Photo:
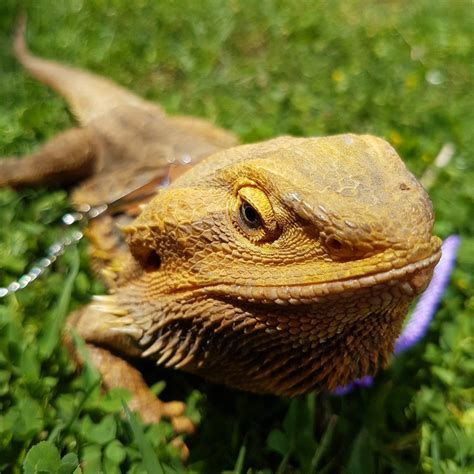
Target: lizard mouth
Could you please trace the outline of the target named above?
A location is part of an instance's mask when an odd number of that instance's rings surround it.
[[[392,289],[393,296],[400,297],[400,291],[408,297],[413,298],[424,290],[430,281],[433,271],[441,256],[440,239],[434,237],[432,241],[433,245],[433,251],[429,256],[416,260],[398,268],[392,268],[388,270],[377,271],[359,276],[322,282],[280,285],[255,285],[247,286],[239,285],[219,284],[204,288],[207,294],[211,293],[233,297],[250,302],[286,304],[305,304],[316,303],[332,297],[349,297],[358,291],[375,287],[382,285]]]

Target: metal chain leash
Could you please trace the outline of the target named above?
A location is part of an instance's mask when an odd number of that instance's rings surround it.
[[[154,194],[161,188],[167,187],[170,182],[168,169],[168,175],[164,177],[163,176],[155,177],[132,190],[127,192],[111,202],[94,207],[87,205],[81,206],[73,212],[67,213],[62,216],[61,220],[64,225],[69,226],[79,222],[84,227],[92,220],[107,212],[112,214],[122,209],[124,205],[129,204]],[[73,244],[77,243],[85,236],[81,230],[74,230],[50,246],[46,251],[46,255],[35,263],[27,272],[5,287],[0,287],[0,299],[5,297],[27,287],[31,283],[46,271],[57,258],[64,253],[65,249]],[[188,166],[194,164],[191,155],[185,153],[178,159],[173,158],[169,160],[169,165]]]
[[[62,223],[68,227],[79,222],[84,227],[88,224],[90,220],[94,219],[105,213],[112,214],[120,210],[126,205],[155,194],[159,189],[167,187],[170,184],[169,173],[168,176],[161,176],[152,178],[134,189],[127,192],[111,202],[102,204],[98,206],[93,207],[86,204],[78,207],[75,211],[64,214],[61,219]],[[57,241],[48,248],[44,257],[37,261],[27,272],[5,287],[0,287],[0,299],[5,297],[25,288],[46,271],[68,247],[79,242],[85,236],[81,230],[75,230],[67,233],[67,235]],[[185,153],[178,159],[173,158],[169,161],[169,165],[188,166],[194,164],[192,158],[189,154]]]
[[[73,244],[78,243],[84,236],[82,230],[76,230],[68,232],[65,236],[54,243],[46,250],[45,256],[33,264],[33,265],[27,272],[5,287],[0,287],[0,299],[27,287],[31,283],[46,271],[57,258],[64,253],[65,249]],[[76,211],[64,214],[61,219],[62,223],[68,227],[78,222],[85,225],[91,220],[104,213],[108,208],[108,204],[105,204],[95,207],[86,206]]]

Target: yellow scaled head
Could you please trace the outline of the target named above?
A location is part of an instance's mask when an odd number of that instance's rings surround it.
[[[254,380],[242,382],[239,370],[230,374],[223,368],[210,370],[206,361],[186,363],[184,369],[203,374],[209,378],[253,391],[293,394],[321,386],[331,387],[367,373],[386,363],[410,301],[426,287],[440,254],[440,239],[432,236],[433,212],[428,196],[388,143],[372,136],[342,135],[332,137],[310,138],[283,137],[257,144],[239,146],[213,155],[183,175],[151,201],[140,216],[126,231],[131,251],[144,270],[133,291],[140,291],[149,315],[157,321],[155,328],[167,328],[167,321],[177,321],[179,313],[196,327],[209,328],[211,345],[234,340],[239,333],[243,342],[235,343],[266,367],[273,367],[272,381],[257,371]],[[278,349],[277,358],[297,357],[300,372],[294,372],[289,363],[276,382],[277,370],[271,363],[275,354],[261,348]],[[319,365],[323,357],[329,359],[331,370],[322,374]],[[241,370],[245,371],[248,356],[241,355]]]

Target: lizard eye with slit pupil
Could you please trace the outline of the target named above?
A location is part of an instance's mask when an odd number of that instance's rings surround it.
[[[243,222],[249,227],[253,229],[259,228],[262,226],[260,217],[258,213],[249,203],[243,202],[240,208],[240,214]]]

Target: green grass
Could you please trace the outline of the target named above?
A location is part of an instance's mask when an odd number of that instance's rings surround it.
[[[134,416],[128,420],[120,415],[125,394],[119,390],[103,395],[91,367],[76,375],[60,342],[57,322],[102,289],[90,273],[83,242],[78,252],[69,251],[45,277],[0,304],[0,472],[29,472],[79,472],[78,461],[85,473],[146,472],[146,466],[159,460],[163,472],[234,472],[465,473],[474,471],[474,364],[472,359],[474,314],[474,201],[472,59],[473,6],[468,1],[421,0],[416,2],[286,1],[200,0],[148,2],[143,0],[80,0],[63,1],[31,0],[24,5],[28,13],[28,42],[36,53],[97,71],[117,81],[149,99],[161,102],[168,111],[204,116],[238,133],[247,142],[282,134],[323,135],[349,131],[373,133],[388,138],[418,177],[430,166],[443,143],[451,142],[457,148],[452,162],[439,172],[430,193],[437,213],[435,232],[442,237],[460,232],[463,241],[452,281],[426,339],[377,377],[374,387],[339,398],[314,394],[291,401],[234,392],[179,373],[161,371],[149,380],[166,380],[163,398],[188,400],[190,416],[201,419],[199,432],[186,440],[192,454],[185,468],[170,443],[174,435],[168,422],[144,428]],[[28,151],[74,122],[62,100],[23,72],[10,53],[10,37],[21,6],[15,0],[1,0],[0,11],[0,155],[17,155]],[[0,193],[0,286],[15,278],[62,233],[57,220],[68,207],[67,193],[56,190],[27,190],[18,193],[3,188]]]

